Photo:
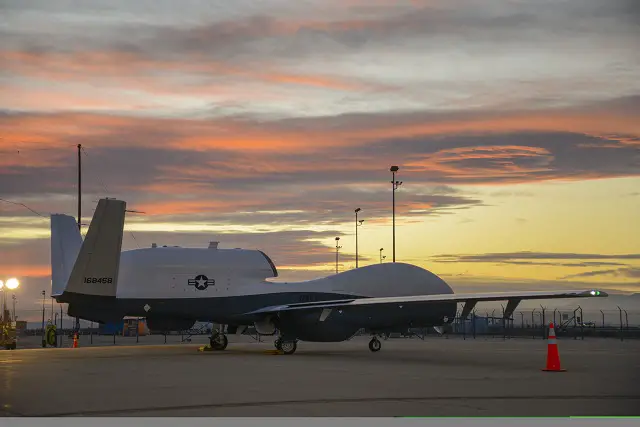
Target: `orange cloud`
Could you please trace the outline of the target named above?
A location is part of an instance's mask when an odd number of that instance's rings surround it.
[[[402,123],[377,124],[368,129],[356,129],[339,132],[344,138],[384,139],[409,137],[415,135],[434,135],[487,133],[536,131],[569,132],[587,134],[606,134],[619,132],[640,136],[640,123],[633,115],[616,112],[595,111],[581,113],[559,109],[540,111],[506,112],[499,115],[489,114],[485,116],[469,117],[462,119],[448,118],[444,117],[440,120],[427,119],[423,121],[418,117],[413,120]]]
[[[208,212],[217,212],[228,211],[245,207],[255,206],[256,202],[251,200],[247,201],[229,200],[219,199],[195,200],[183,200],[177,199],[157,201],[143,201],[136,203],[135,210],[143,211],[147,215],[159,216],[166,215],[173,215],[190,214]],[[180,189],[180,185],[176,184],[174,190],[174,194]]]
[[[9,277],[15,277],[19,279],[26,277],[47,277],[51,275],[51,267],[48,265],[30,265],[26,264],[22,265],[11,264],[9,265],[2,265],[2,272],[4,276]]]
[[[640,134],[640,123],[633,117],[614,112],[604,113],[597,111],[580,114],[558,110],[546,112],[526,112],[506,113],[498,117],[492,115],[472,117],[464,119],[444,116],[440,119],[417,114],[406,118],[399,116],[397,120],[371,115],[365,120],[356,119],[347,125],[342,125],[341,121],[331,122],[331,118],[317,120],[327,120],[325,125],[302,119],[292,127],[282,126],[277,122],[267,123],[221,119],[206,120],[175,118],[150,118],[74,113],[5,116],[0,119],[0,131],[3,135],[0,148],[14,147],[18,143],[32,143],[42,146],[65,146],[64,139],[70,137],[88,137],[105,136],[104,140],[92,138],[93,145],[115,146],[135,144],[139,146],[157,146],[157,142],[142,140],[113,140],[110,135],[125,132],[140,132],[162,129],[175,136],[169,145],[176,148],[199,149],[205,150],[212,148],[230,150],[256,149],[268,152],[285,148],[303,151],[325,147],[348,146],[360,145],[369,141],[423,135],[465,134],[525,131],[556,131],[599,135],[617,133],[636,136]]]
[[[273,154],[282,153],[311,156],[319,150],[366,146],[373,141],[397,138],[402,139],[414,136],[437,137],[445,135],[483,135],[526,131],[549,132],[572,132],[588,135],[615,135],[621,146],[635,146],[640,135],[640,123],[630,113],[594,109],[588,110],[565,110],[476,115],[441,115],[417,114],[384,116],[374,114],[355,117],[351,121],[348,117],[301,119],[289,119],[284,121],[262,122],[230,118],[206,119],[137,117],[108,114],[67,113],[11,115],[0,116],[0,165],[3,169],[14,166],[37,167],[57,165],[79,141],[89,148],[143,147],[200,151],[219,150],[242,154],[247,160],[246,164],[237,162],[232,171],[237,176],[247,176],[256,172],[283,171],[283,166]],[[413,158],[408,164],[419,170],[435,169],[449,173],[462,173],[452,159],[494,159],[502,162],[502,171],[529,172],[544,169],[544,163],[523,167],[509,164],[510,159],[538,156],[542,162],[547,153],[527,147],[520,147],[515,140],[512,147],[485,148],[481,154],[477,149],[446,150],[420,159]],[[286,171],[303,172],[309,168],[309,159],[303,161],[287,160]],[[339,162],[326,162],[320,167],[325,171],[341,170],[344,165]],[[182,174],[216,175],[215,169],[189,171],[182,167]],[[366,169],[369,165],[362,162],[352,162],[352,167]],[[17,150],[22,150],[30,155],[17,155]]]
[[[181,83],[176,78],[177,73],[187,76],[191,75],[210,80],[214,77],[229,76],[245,79],[249,82],[255,82],[299,85],[346,91],[359,91],[374,88],[389,90],[388,86],[371,84],[352,79],[320,75],[308,75],[283,71],[264,63],[257,67],[235,66],[227,63],[215,62],[201,55],[185,54],[178,60],[151,59],[128,52],[110,51],[96,51],[35,53],[19,51],[1,51],[0,56],[4,58],[3,68],[19,75],[33,77],[44,80],[74,82],[89,82],[99,79],[101,86],[114,84],[121,88],[126,87],[141,91],[162,94],[184,95],[221,94],[230,92],[224,83],[216,84],[203,82],[189,83]]]
[[[115,111],[140,110],[145,107],[137,104],[143,102],[150,106],[159,106],[155,103],[134,98],[125,94],[115,97],[99,90],[92,90],[77,94],[71,88],[49,89],[34,89],[30,87],[24,88],[8,85],[0,85],[0,103],[10,105],[12,109],[19,110],[33,109],[50,111],[65,110],[90,110],[107,109]]]
[[[441,150],[419,161],[407,163],[407,168],[413,171],[437,171],[459,177],[473,178],[502,176],[506,173],[511,174],[522,173],[526,177],[535,172],[542,172],[551,170],[548,164],[552,157],[551,153],[545,148],[524,146],[477,146]],[[542,160],[540,166],[525,166],[514,162],[522,158],[538,158]],[[483,164],[476,164],[465,166],[464,162],[470,160],[488,160]]]

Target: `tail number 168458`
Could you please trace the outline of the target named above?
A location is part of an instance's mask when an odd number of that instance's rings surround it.
[[[95,278],[97,277],[85,277],[84,279],[84,283],[100,283],[109,284],[113,282],[113,279],[109,277]]]

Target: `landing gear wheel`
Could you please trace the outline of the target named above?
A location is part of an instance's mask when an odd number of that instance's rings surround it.
[[[296,351],[297,347],[297,345],[296,341],[281,341],[279,350],[283,351],[284,353],[288,355],[292,354]]]
[[[372,338],[370,342],[369,343],[369,348],[372,352],[376,352],[380,350],[381,348],[381,342],[376,338]]]
[[[274,342],[274,345],[277,350],[282,350],[282,340],[281,338],[277,338]]]
[[[210,344],[212,349],[215,350],[221,350],[219,351],[225,350],[228,344],[228,340],[226,336],[227,335],[217,333],[211,337],[210,340]]]

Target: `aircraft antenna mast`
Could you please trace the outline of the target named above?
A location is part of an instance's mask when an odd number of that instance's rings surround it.
[[[77,205],[78,214],[77,221],[79,230],[81,230],[81,187],[82,183],[81,164],[81,148],[82,148],[81,144],[77,144],[78,152],[78,207]]]
[[[77,147],[78,163],[78,203],[77,208],[78,212],[77,221],[79,231],[81,232],[81,197],[82,193],[81,189],[82,181],[82,168],[81,155],[82,145],[78,143]],[[77,316],[75,319],[75,331],[79,333],[80,325],[79,319]]]

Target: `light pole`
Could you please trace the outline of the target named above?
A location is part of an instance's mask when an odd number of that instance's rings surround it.
[[[46,347],[45,330],[45,299],[46,291],[42,290],[43,301],[42,312],[42,347],[44,348]]]
[[[382,263],[382,260],[386,258],[387,257],[382,255],[383,248],[381,248],[379,249],[380,255],[380,263]]]
[[[358,212],[361,211],[361,208],[357,208],[356,210],[355,208],[356,228],[355,232],[356,244],[356,268],[358,268],[358,227],[361,226],[364,221],[365,220],[362,220],[358,221]]]
[[[0,323],[3,323],[5,320],[5,290],[5,286],[4,282],[0,280],[0,289],[1,295],[2,309],[2,313],[0,317]]]
[[[392,199],[393,221],[393,262],[396,263],[395,246],[395,192],[402,183],[401,181],[396,181],[395,177],[395,173],[399,170],[399,166],[391,166],[390,170],[392,173]]]
[[[343,247],[338,245],[340,244],[338,243],[341,237],[337,237],[335,238],[336,244],[336,275],[338,272],[338,257],[339,249]]]

